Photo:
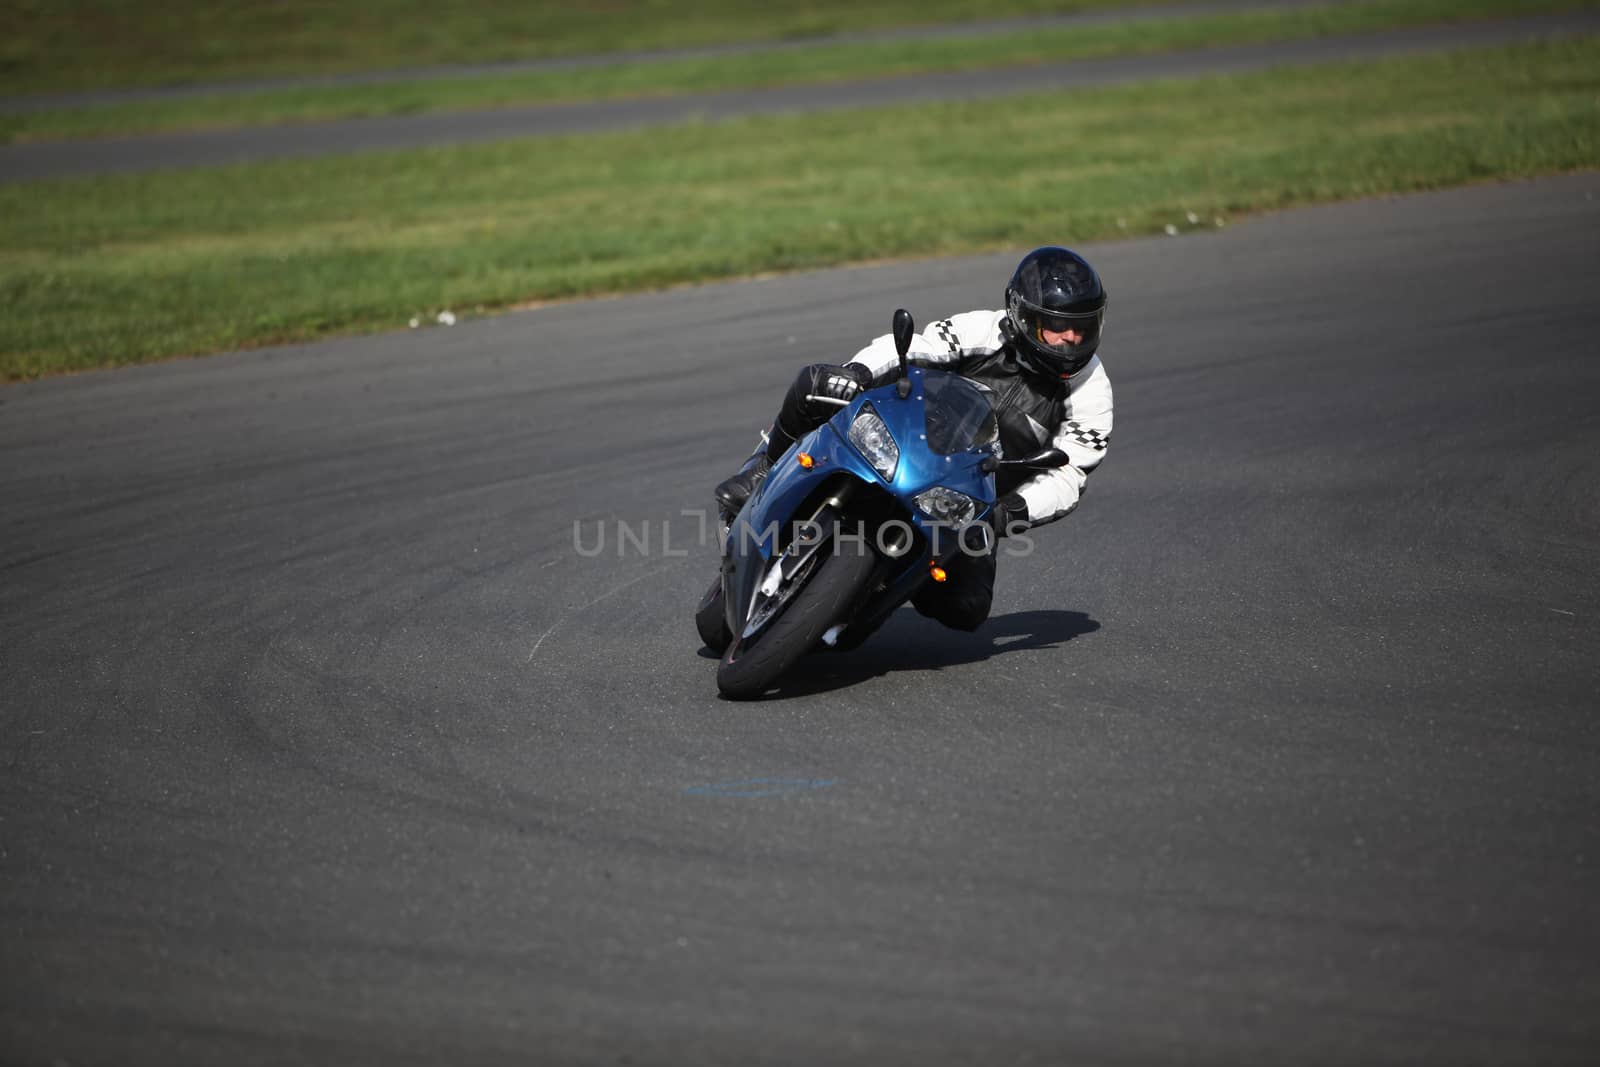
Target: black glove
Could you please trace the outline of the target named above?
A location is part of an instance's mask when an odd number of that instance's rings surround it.
[[[792,442],[826,421],[871,383],[871,373],[865,366],[853,363],[845,366],[819,363],[802,366],[787,393],[774,424],[767,455],[775,461]]]
[[[1010,493],[996,501],[987,520],[997,537],[1004,537],[1027,528],[1028,521],[1028,508],[1025,500],[1018,493]]]
[[[812,394],[840,401],[850,401],[869,384],[871,379],[870,370],[859,364],[851,364],[843,366],[818,364],[813,367]]]

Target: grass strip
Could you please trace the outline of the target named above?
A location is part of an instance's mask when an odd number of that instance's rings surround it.
[[[1600,166],[1600,39],[1578,40],[982,102],[912,106],[200,171],[0,187],[0,376],[7,379],[270,343],[402,327],[412,315],[445,307],[463,310],[893,257],[941,255],[1150,232],[1291,205]]]
[[[1529,14],[1600,8],[1600,0],[1374,0],[1322,7],[1100,25],[915,43],[864,43],[810,47],[744,56],[648,62],[573,71],[554,71],[339,87],[306,88],[61,109],[0,117],[0,141],[29,141],[421,113],[578,100],[732,90],[944,71],[958,71],[1145,54],[1206,46],[1250,44]]]
[[[215,83],[258,79],[789,39],[930,24],[1186,2],[1182,0],[872,0],[812,0],[798,5],[756,0],[541,0],[535,3],[506,3],[501,0],[382,0],[282,0],[222,3],[211,0],[7,0],[0,49],[0,92],[9,93]]]

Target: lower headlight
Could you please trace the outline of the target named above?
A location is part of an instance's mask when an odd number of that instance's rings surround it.
[[[898,462],[898,447],[884,422],[868,403],[863,406],[852,423],[848,435],[849,441],[867,459],[886,481],[892,481]]]
[[[913,497],[914,501],[921,511],[938,522],[956,526],[963,526],[971,522],[977,512],[978,502],[965,494],[942,487],[935,487]]]

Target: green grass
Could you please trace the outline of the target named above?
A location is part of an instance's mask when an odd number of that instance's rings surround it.
[[[1021,15],[1136,6],[1157,0],[831,0],[812,0],[800,5],[754,0],[546,0],[513,3],[494,0],[234,0],[7,0],[0,22],[0,93],[211,83],[278,77],[807,37],[844,32]]]
[[[1040,31],[952,41],[818,46],[763,54],[700,60],[660,61],[569,72],[545,72],[335,88],[311,88],[67,109],[0,117],[0,140],[19,141],[412,113],[572,100],[816,83],[845,79],[1034,64],[1216,45],[1277,41],[1536,12],[1600,7],[1600,0],[1376,0],[1337,6]]]
[[[1202,222],[1291,205],[1600,165],[1600,40],[1581,40],[978,103],[892,108],[202,171],[0,187],[0,376],[12,378],[343,333],[400,328],[413,314],[448,307],[463,310],[881,258],[939,255],[1156,231],[1194,211]]]

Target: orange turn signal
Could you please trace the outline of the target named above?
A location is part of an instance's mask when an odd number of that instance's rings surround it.
[[[814,467],[815,461],[813,457],[806,453],[802,452],[797,454],[797,460],[802,468],[809,470]]]
[[[935,582],[941,583],[946,581],[948,576],[946,570],[935,564],[930,564],[930,575]]]

